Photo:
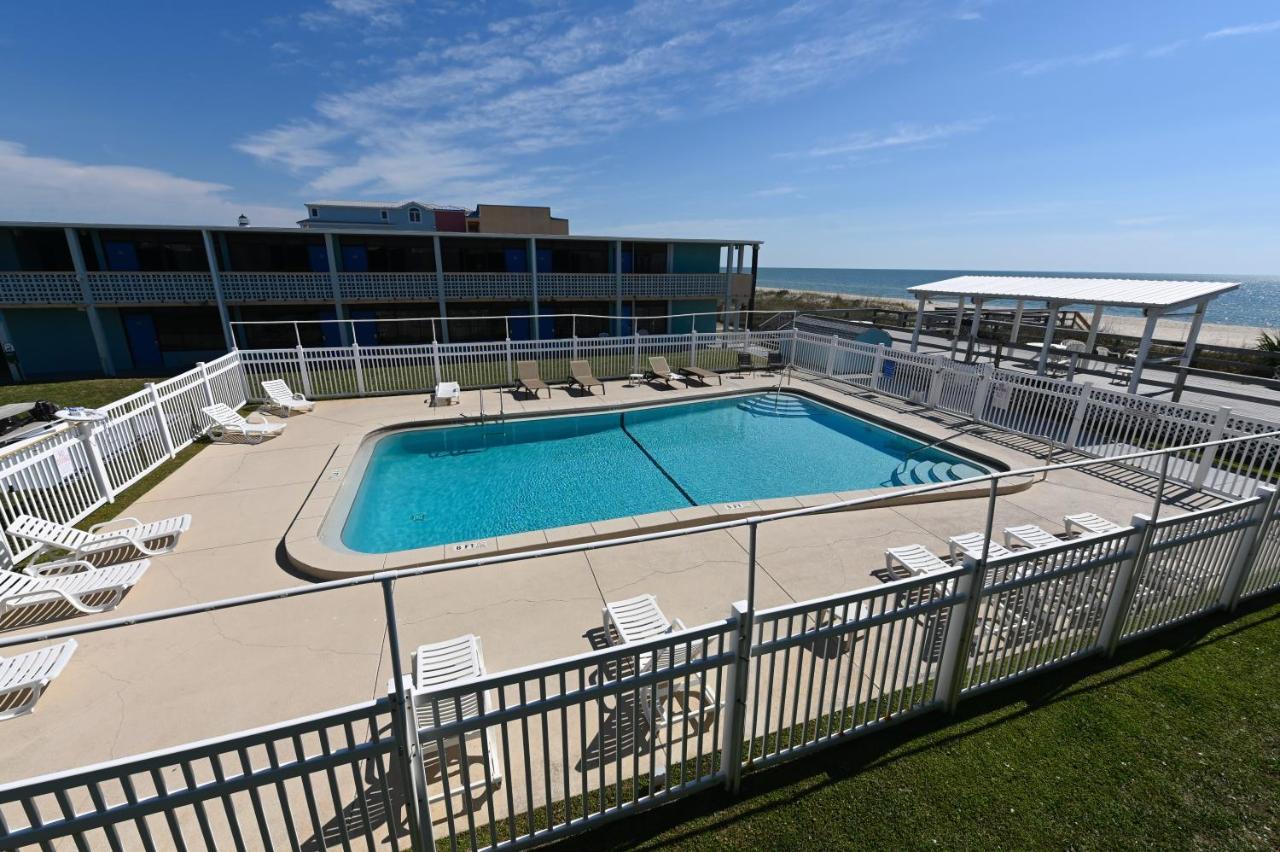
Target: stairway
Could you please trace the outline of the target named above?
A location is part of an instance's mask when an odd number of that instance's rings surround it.
[[[985,471],[965,462],[960,462],[907,459],[894,470],[891,479],[892,485],[905,486],[921,485],[956,481],[982,475]]]
[[[738,403],[739,410],[758,415],[776,417],[787,417],[804,418],[812,416],[810,410],[799,398],[786,394],[769,394],[748,397]]]

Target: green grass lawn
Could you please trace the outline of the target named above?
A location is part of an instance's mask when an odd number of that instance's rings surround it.
[[[563,844],[586,849],[751,849],[1023,848],[1275,849],[1280,843],[1280,607],[1273,597],[1263,605],[1243,609],[1233,620],[1219,614],[1121,648],[1115,660],[1093,659],[964,701],[957,716],[932,715],[774,769],[746,775],[740,797],[713,791],[589,833]]]
[[[163,378],[99,378],[43,383],[28,383],[12,385],[0,385],[0,404],[33,401],[45,399],[62,406],[73,405],[96,408],[141,390],[147,382],[160,382]]]

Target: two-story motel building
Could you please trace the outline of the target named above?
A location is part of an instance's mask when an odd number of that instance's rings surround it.
[[[449,318],[434,328],[440,342],[590,336],[605,333],[683,333],[694,321],[666,316],[704,312],[697,330],[713,330],[717,311],[747,309],[754,293],[760,241],[568,235],[568,220],[552,217],[548,208],[481,205],[473,211],[409,202],[311,202],[297,228],[126,225],[38,222],[0,222],[0,335],[12,379],[122,373],[157,375],[182,369],[238,346],[292,346],[299,342],[288,325],[232,325],[273,320],[373,320]],[[326,322],[296,326],[305,345],[367,345],[431,342],[429,322]],[[574,321],[552,315],[587,314],[626,318]]]

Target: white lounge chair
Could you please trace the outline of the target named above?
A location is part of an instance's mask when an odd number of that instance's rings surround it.
[[[702,673],[658,682],[655,696],[652,686],[640,689],[639,701],[650,730],[655,735],[669,725],[692,724],[696,730],[705,730],[713,722],[718,706],[714,692],[704,681]],[[623,645],[639,642],[684,630],[685,626],[680,619],[668,620],[653,595],[648,594],[608,604],[601,610],[606,641],[612,644],[614,634]],[[673,647],[640,654],[638,674],[668,670],[702,656],[700,644],[695,642],[684,644],[677,642]],[[674,713],[669,706],[671,699],[678,698],[682,712]],[[697,707],[691,708],[691,698],[697,697]]]
[[[469,691],[456,698],[432,699],[432,691],[464,684],[486,674],[480,639],[471,633],[446,641],[420,646],[413,654],[414,681],[413,700],[418,729],[448,725],[489,712],[488,692]],[[486,730],[483,751],[487,753],[490,780],[494,788],[500,787],[503,778],[493,743]],[[439,741],[427,738],[421,744],[423,754],[434,753],[439,754],[442,778],[446,770],[446,755],[440,754]],[[467,795],[488,785],[483,776],[467,784]],[[428,797],[431,802],[443,800],[446,796],[443,791]],[[474,730],[465,735],[468,740],[479,739],[482,732]],[[445,739],[445,748],[458,744],[459,737]],[[464,767],[463,778],[469,774]]]
[[[287,423],[274,423],[265,419],[260,413],[254,412],[249,416],[261,418],[256,422],[248,420],[225,404],[216,404],[201,409],[215,423],[209,428],[208,433],[213,440],[219,441],[234,437],[239,437],[250,443],[256,443],[267,437],[276,437],[286,429]]]
[[[108,611],[118,606],[125,593],[139,581],[149,567],[150,560],[143,559],[99,567],[83,561],[57,563],[63,573],[50,575],[32,576],[12,571],[0,571],[0,615],[22,608],[64,602],[79,612],[88,614]],[[100,603],[89,603],[90,599],[103,597],[107,599]]]
[[[176,548],[180,538],[190,527],[191,515],[185,514],[158,521],[145,523],[134,517],[123,517],[93,525],[86,531],[67,525],[24,514],[16,516],[7,529],[8,535],[39,544],[42,551],[59,550],[69,552],[75,560],[95,559],[109,554],[117,558],[112,561],[127,561],[170,553]],[[23,569],[28,573],[49,573],[57,564],[31,562]],[[119,529],[105,530],[107,526],[121,523],[129,524]]]
[[[78,647],[75,639],[69,639],[62,643],[9,657],[0,657],[0,721],[34,712],[36,704],[45,689],[61,672]]]
[[[961,554],[966,555],[976,560],[983,558],[984,536],[979,532],[971,532],[949,538],[949,546],[950,556],[953,561],[959,561]],[[1012,552],[995,540],[990,540],[987,544],[987,559],[996,559],[1014,555]]]
[[[1124,527],[1109,520],[1092,513],[1081,513],[1063,516],[1064,525],[1067,535],[1072,535],[1073,529],[1078,528],[1082,534],[1104,535],[1124,529]]]
[[[1063,543],[1060,538],[1034,524],[1028,524],[1005,528],[1003,532],[1006,547],[1012,547],[1016,542],[1030,548],[1038,548],[1049,547]]]
[[[287,416],[296,411],[301,412],[308,412],[314,409],[315,402],[306,399],[304,395],[292,391],[284,380],[278,379],[261,381],[261,386],[268,396],[270,405]]]
[[[912,575],[919,576],[946,570],[952,567],[922,545],[915,544],[891,548],[885,551],[886,569],[892,574],[896,565],[900,565]]]

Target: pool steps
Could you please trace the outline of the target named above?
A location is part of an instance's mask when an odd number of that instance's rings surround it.
[[[936,461],[912,459],[906,459],[893,473],[891,479],[893,484],[903,486],[930,484],[944,482],[953,482],[981,475],[985,472],[965,462]]]

